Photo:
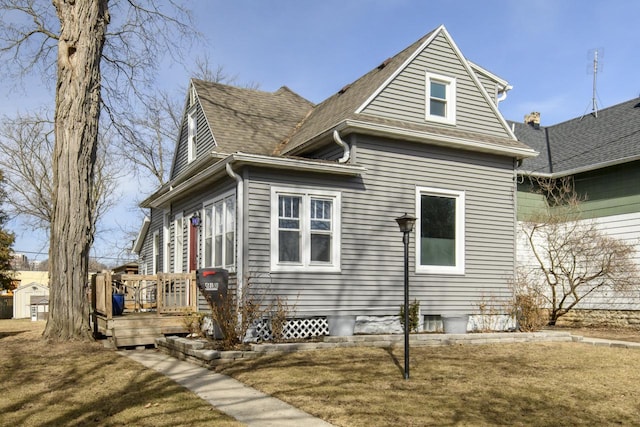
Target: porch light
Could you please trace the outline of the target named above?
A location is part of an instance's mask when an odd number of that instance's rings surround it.
[[[199,227],[201,223],[201,219],[200,214],[199,212],[195,212],[195,213],[190,219],[191,225],[195,227]]]
[[[403,235],[404,253],[404,379],[409,380],[409,334],[410,330],[409,325],[409,260],[408,254],[409,244],[409,235],[413,230],[417,218],[409,214],[405,213],[404,215],[395,219]]]

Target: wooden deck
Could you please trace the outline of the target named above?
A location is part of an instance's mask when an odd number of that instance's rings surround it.
[[[116,347],[121,347],[151,345],[155,344],[155,339],[166,335],[185,334],[189,332],[185,322],[185,315],[167,315],[151,312],[129,313],[125,312],[120,316],[114,316],[109,320],[106,315],[96,314],[94,318],[95,324],[95,331],[102,335],[112,339]]]
[[[117,347],[152,345],[157,338],[172,334],[185,334],[189,332],[185,319],[189,313],[197,311],[197,288],[195,284],[195,273],[144,275],[99,273],[94,276],[92,282],[92,319],[94,323],[94,333],[113,339],[114,343]],[[124,310],[119,315],[113,299],[113,294],[120,294],[124,299]]]

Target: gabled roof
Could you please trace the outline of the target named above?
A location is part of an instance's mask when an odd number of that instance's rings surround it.
[[[274,92],[267,92],[230,86],[196,79],[191,80],[217,146],[216,151],[230,153],[241,151],[259,154],[271,154],[277,143],[285,139],[312,108],[313,104],[284,86]]]
[[[409,62],[425,49],[437,34],[444,34],[450,42],[470,76],[474,81],[503,124],[506,137],[500,137],[473,133],[472,140],[484,142],[497,149],[504,147],[508,150],[513,149],[527,151],[528,147],[516,140],[511,131],[477,78],[468,61],[464,59],[443,26],[429,33],[393,57],[383,61],[380,65],[318,105],[310,112],[289,139],[285,141],[276,153],[285,154],[297,154],[301,148],[321,135],[325,135],[333,128],[347,121],[356,121],[403,129],[409,127],[415,132],[424,131],[426,135],[445,135],[452,138],[465,139],[469,138],[469,132],[463,132],[458,129],[431,125],[427,123],[421,124],[411,123],[361,113],[365,106],[379,93],[407,66]],[[521,156],[534,155],[530,153]]]
[[[640,98],[636,98],[599,111],[596,115],[590,114],[551,126],[537,128],[521,123],[514,123],[516,136],[523,142],[541,153],[538,158],[524,160],[520,170],[526,173],[565,175],[640,159]]]

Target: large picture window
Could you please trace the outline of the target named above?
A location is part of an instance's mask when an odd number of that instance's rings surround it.
[[[212,201],[205,204],[204,210],[203,239],[204,254],[203,259],[203,267],[221,267],[228,268],[235,265],[235,225],[236,221],[235,194],[228,194],[223,197]]]
[[[456,114],[456,79],[427,72],[426,75],[426,120],[450,124],[455,124]]]
[[[416,231],[416,272],[440,274],[464,274],[464,192],[443,190],[418,186],[416,200],[417,211],[416,215],[418,219]]]
[[[271,252],[272,270],[338,271],[339,267],[340,233],[339,234],[340,194],[336,192],[313,191],[288,188],[272,188],[272,215]]]

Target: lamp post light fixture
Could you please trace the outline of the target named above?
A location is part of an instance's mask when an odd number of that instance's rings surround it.
[[[409,214],[405,213],[404,215],[395,219],[403,235],[404,253],[404,378],[405,380],[409,379],[409,334],[410,330],[409,325],[409,259],[408,253],[409,245],[409,235],[413,230],[417,218]]]

